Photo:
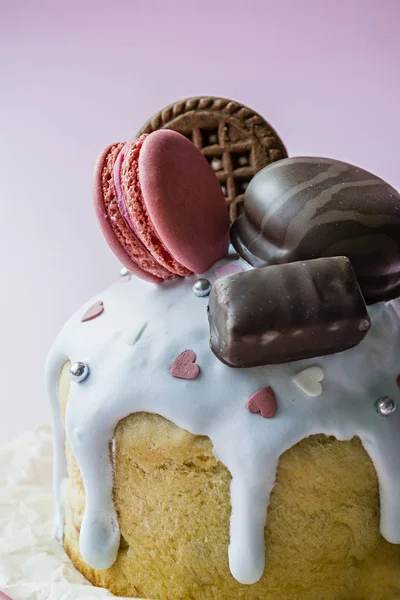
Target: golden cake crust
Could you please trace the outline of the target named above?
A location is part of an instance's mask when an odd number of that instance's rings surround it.
[[[375,469],[357,437],[347,443],[323,436],[311,436],[284,453],[280,459],[275,488],[271,496],[265,533],[266,543],[266,566],[262,580],[250,586],[240,584],[231,575],[228,564],[230,502],[229,495],[230,473],[214,456],[211,441],[206,437],[194,436],[157,415],[138,412],[126,418],[117,425],[111,450],[114,467],[114,499],[121,531],[121,544],[117,559],[112,567],[103,571],[93,569],[84,563],[79,552],[79,531],[85,503],[84,487],[77,464],[68,445],[66,449],[68,472],[65,501],[66,511],[64,546],[76,567],[95,585],[107,588],[116,595],[165,600],[357,600],[394,600],[400,598],[400,546],[387,543],[379,533],[379,492]],[[63,416],[67,404],[70,381],[66,362],[60,377],[60,393]]]

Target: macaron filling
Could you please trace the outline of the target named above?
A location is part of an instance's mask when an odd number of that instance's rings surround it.
[[[120,212],[126,221],[130,228],[137,237],[137,233],[128,211],[123,194],[121,180],[121,166],[124,159],[129,146],[125,144],[119,153],[116,159],[113,170],[113,178],[114,184],[118,205]]]

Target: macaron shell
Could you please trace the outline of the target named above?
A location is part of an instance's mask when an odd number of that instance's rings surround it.
[[[115,164],[114,183],[117,193],[120,192],[119,209],[134,233],[158,264],[175,276],[188,276],[193,273],[175,260],[158,236],[148,215],[139,180],[139,159],[143,145],[148,135],[144,135],[130,142],[121,152]],[[154,171],[157,172],[157,165],[154,165]],[[123,160],[119,160],[123,153]],[[120,163],[120,167],[118,171],[118,163]]]
[[[96,215],[103,234],[110,248],[124,266],[135,275],[152,283],[157,283],[173,276],[162,267],[156,263],[147,250],[136,237],[118,210],[118,204],[113,179],[113,167],[119,153],[125,143],[120,143],[107,147],[99,157],[95,166],[93,180],[93,202]]]
[[[139,155],[139,180],[144,200],[149,218],[158,236],[172,256],[187,268],[196,273],[203,273],[226,254],[229,241],[229,216],[224,196],[218,181],[206,160],[198,149],[185,136],[170,130],[159,130],[151,134],[145,139]]]

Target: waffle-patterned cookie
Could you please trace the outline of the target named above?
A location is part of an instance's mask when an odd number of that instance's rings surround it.
[[[231,221],[235,220],[242,212],[244,193],[249,182],[256,173],[270,163],[287,157],[287,151],[282,141],[272,127],[261,116],[250,109],[234,101],[228,99],[212,97],[195,97],[179,101],[165,108],[152,117],[137,134],[149,133],[162,128],[172,129],[184,135],[196,145],[208,160],[220,183],[229,207]]]

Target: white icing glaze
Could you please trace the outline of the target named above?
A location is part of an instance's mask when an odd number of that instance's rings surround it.
[[[58,380],[61,367],[66,360],[87,362],[91,368],[90,375],[82,384],[72,382],[66,412],[66,434],[81,471],[86,493],[86,505],[80,536],[80,549],[84,561],[94,568],[106,569],[115,561],[119,545],[119,528],[112,500],[112,467],[109,448],[117,422],[131,413],[142,411],[159,414],[194,434],[208,435],[214,445],[215,454],[232,474],[229,561],[232,574],[240,583],[251,584],[260,578],[264,569],[264,531],[268,504],[280,455],[303,438],[320,432],[346,441],[357,434],[375,465],[380,484],[381,534],[392,543],[400,543],[400,410],[385,418],[376,413],[373,402],[384,394],[400,403],[400,390],[395,383],[400,371],[400,302],[376,305],[370,308],[372,326],[365,338],[358,346],[343,353],[286,364],[246,369],[232,369],[220,362],[209,349],[209,331],[206,309],[208,298],[197,297],[192,293],[193,277],[155,285],[134,278],[124,283],[118,282],[75,313],[62,330],[49,355],[47,366],[47,387],[52,403],[55,452],[56,530],[61,539],[63,530],[63,482],[66,476],[64,438],[59,405]],[[246,401],[254,392],[265,386],[272,386],[277,399],[278,411],[274,418],[266,419],[245,409]],[[195,381],[171,377],[168,369],[177,356],[187,348],[195,351],[201,371]],[[324,370],[323,393],[312,401],[293,381],[301,370],[315,366]],[[80,317],[98,299],[104,302],[104,312],[96,319],[81,324]],[[201,276],[215,282],[215,267]],[[246,262],[235,261],[247,270]]]

